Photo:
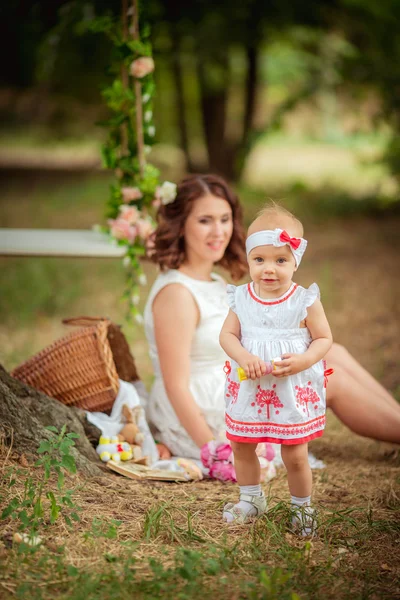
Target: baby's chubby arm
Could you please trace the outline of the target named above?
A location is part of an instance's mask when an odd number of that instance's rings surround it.
[[[282,356],[282,361],[274,363],[275,367],[273,374],[276,377],[284,377],[298,373],[309,368],[323,358],[331,347],[333,342],[330,327],[321,302],[317,299],[307,310],[306,326],[308,327],[312,338],[312,342],[306,352],[302,354],[295,354],[287,353]]]
[[[219,339],[220,345],[229,357],[239,364],[245,372],[247,377],[253,380],[259,378],[267,373],[267,367],[264,361],[260,358],[250,353],[241,345],[240,338],[240,323],[236,314],[230,310],[222,328]]]

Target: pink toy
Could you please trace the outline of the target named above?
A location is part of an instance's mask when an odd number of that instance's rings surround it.
[[[210,468],[215,461],[229,460],[232,455],[232,450],[231,446],[227,443],[221,442],[217,442],[216,440],[212,440],[206,444],[205,443],[201,449],[201,459],[204,466]]]
[[[275,451],[272,445],[273,444],[263,442],[258,444],[257,450],[256,452],[259,457],[264,457],[267,461],[272,462],[275,456]]]
[[[236,477],[235,470],[233,464],[227,461],[220,461],[214,463],[210,468],[209,473],[210,477],[222,481],[229,481],[236,482]]]
[[[216,479],[223,481],[236,481],[236,477],[233,462],[233,452],[231,446],[227,443],[226,443],[213,440],[203,445],[201,449],[201,459],[204,466],[208,468],[210,477]]]

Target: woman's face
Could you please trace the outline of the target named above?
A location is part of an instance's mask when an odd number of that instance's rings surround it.
[[[214,263],[221,260],[230,241],[233,230],[232,210],[230,204],[224,199],[209,193],[194,201],[192,210],[187,219],[184,226],[184,232],[186,256],[188,260],[202,260]]]

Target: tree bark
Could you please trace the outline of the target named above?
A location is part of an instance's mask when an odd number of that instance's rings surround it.
[[[51,425],[60,429],[66,423],[68,432],[73,432],[79,435],[71,452],[75,458],[77,469],[85,475],[91,477],[102,475],[98,457],[88,438],[94,441],[99,439],[101,432],[87,421],[85,411],[75,408],[70,408],[21,382],[11,377],[0,364],[0,435],[6,444],[19,453],[24,453],[27,457],[36,455],[36,451],[42,439],[49,439],[54,435],[45,428]]]
[[[222,175],[229,180],[233,178],[233,158],[230,146],[227,143],[225,132],[226,130],[226,118],[228,94],[229,68],[229,60],[226,52],[221,58],[219,62],[220,67],[224,73],[225,85],[220,84],[218,89],[213,89],[208,83],[208,77],[207,70],[209,67],[204,59],[198,56],[198,75],[200,90],[200,102],[203,124],[203,128],[208,157],[208,170],[215,173]]]
[[[182,69],[180,47],[180,38],[176,27],[174,28],[172,38],[172,71],[174,79],[176,91],[177,112],[178,126],[180,138],[180,143],[181,147],[184,152],[186,161],[186,171],[190,173],[194,171],[194,166],[191,160],[189,139],[188,132],[185,105],[185,99],[183,75]]]
[[[245,92],[243,128],[242,139],[242,146],[246,146],[248,142],[248,136],[253,126],[254,115],[256,103],[256,95],[258,83],[258,60],[259,56],[258,52],[258,48],[254,46],[250,46],[246,50],[247,73],[246,77]]]

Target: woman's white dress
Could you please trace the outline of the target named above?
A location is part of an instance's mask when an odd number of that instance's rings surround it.
[[[224,395],[225,375],[223,369],[227,357],[219,343],[219,335],[228,311],[226,284],[218,274],[212,274],[212,282],[196,280],[176,270],[170,270],[158,276],[150,292],[144,311],[145,331],[149,346],[150,356],[153,364],[155,379],[146,408],[147,418],[153,429],[156,440],[166,444],[173,455],[194,458],[200,458],[200,451],[180,423],[166,393],[160,369],[154,331],[152,308],[153,302],[158,293],[167,285],[179,283],[190,291],[197,304],[200,314],[200,321],[195,331],[190,354],[191,363],[190,380],[190,390],[214,435],[218,439],[225,439],[225,402]]]
[[[296,444],[305,443],[321,435],[325,426],[325,363],[321,360],[307,369],[289,377],[277,378],[270,374],[255,380],[239,381],[237,369],[239,365],[232,360],[227,367],[227,376],[225,393],[227,438],[234,441],[251,443],[264,442],[287,444]],[[314,284],[307,289],[293,283],[287,292],[279,298],[268,300],[258,297],[255,292],[253,282],[237,287],[228,285],[228,302],[231,309],[239,318],[241,329],[241,343],[246,350],[267,362],[279,357],[286,353],[303,354],[312,342],[310,333],[307,327],[300,327],[301,322],[307,317],[307,310],[319,297],[318,285]]]

